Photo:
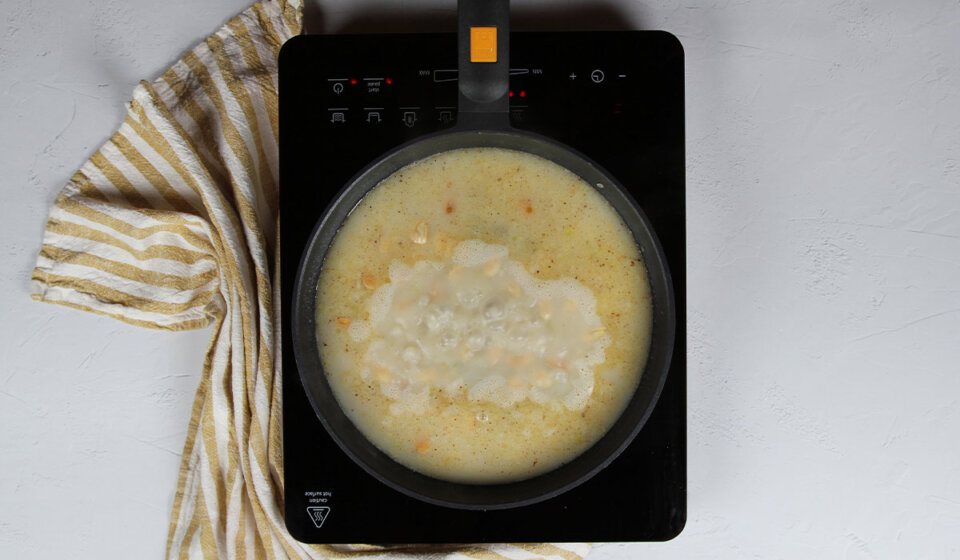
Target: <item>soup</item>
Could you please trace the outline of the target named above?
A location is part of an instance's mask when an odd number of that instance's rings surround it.
[[[638,247],[622,219],[597,190],[566,169],[537,156],[503,149],[485,148],[444,152],[399,170],[370,191],[346,219],[327,253],[319,279],[316,315],[320,355],[331,389],[344,412],[374,445],[403,465],[429,476],[457,482],[483,484],[517,481],[549,471],[573,459],[602,437],[619,416],[638,385],[649,348],[652,321],[649,283]]]

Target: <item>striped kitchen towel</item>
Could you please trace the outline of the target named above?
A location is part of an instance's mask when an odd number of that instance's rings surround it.
[[[264,0],[247,9],[185,55],[158,79],[137,85],[121,128],[84,164],[63,189],[52,208],[32,281],[33,298],[108,315],[140,326],[176,330],[214,326],[185,442],[167,544],[168,558],[366,558],[579,559],[590,549],[585,544],[486,544],[471,546],[387,548],[360,545],[341,547],[300,544],[286,532],[282,516],[283,479],[280,413],[278,297],[276,280],[278,179],[277,55],[283,42],[301,32],[301,0]]]

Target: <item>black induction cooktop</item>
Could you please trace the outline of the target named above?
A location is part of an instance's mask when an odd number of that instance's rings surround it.
[[[318,420],[302,388],[290,337],[290,305],[300,257],[316,223],[337,192],[366,165],[391,148],[416,137],[452,126],[457,116],[457,39],[455,34],[300,36],[284,45],[280,58],[280,212],[284,485],[284,507],[287,527],[298,540],[311,543],[394,543],[666,541],[681,532],[686,518],[686,401],[684,84],[682,47],[671,34],[649,30],[645,32],[511,33],[510,108],[512,126],[549,136],[587,155],[620,180],[648,216],[663,246],[671,273],[677,305],[677,341],[668,378],[652,415],[629,447],[604,470],[578,487],[546,501],[510,509],[483,511],[459,509],[430,504],[400,493],[373,478],[341,451]]]

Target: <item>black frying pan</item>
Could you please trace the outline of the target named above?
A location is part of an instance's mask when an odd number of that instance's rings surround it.
[[[302,257],[294,289],[292,328],[295,357],[306,393],[321,422],[344,452],[375,478],[401,492],[430,503],[466,509],[498,509],[521,506],[551,498],[586,481],[612,461],[628,445],[644,425],[658,399],[669,368],[675,336],[675,311],[671,281],[662,249],[643,212],[617,181],[582,154],[549,139],[513,129],[509,123],[508,73],[509,9],[507,0],[460,0],[458,4],[459,110],[456,125],[449,131],[426,136],[401,146],[369,165],[343,188],[318,223]],[[592,185],[603,185],[599,191],[617,211],[632,233],[642,253],[650,283],[653,309],[652,345],[639,386],[621,416],[598,442],[567,464],[535,477],[513,483],[478,485],[449,482],[420,474],[394,461],[367,440],[340,408],[329,385],[321,363],[315,320],[317,286],[325,255],[342,223],[357,204],[372,189],[396,171],[428,156],[451,150],[482,147],[501,148],[528,152],[565,167]],[[497,62],[470,62],[470,27],[497,27]]]

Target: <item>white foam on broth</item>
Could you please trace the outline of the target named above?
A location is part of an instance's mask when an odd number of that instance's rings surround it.
[[[604,351],[611,341],[597,313],[594,293],[573,278],[540,281],[529,274],[519,262],[509,259],[506,247],[469,239],[456,246],[449,261],[418,261],[411,268],[397,260],[390,265],[390,282],[378,288],[367,301],[370,329],[350,333],[356,341],[366,340],[365,333],[372,337],[360,363],[362,380],[379,384],[383,394],[396,401],[390,408],[393,415],[408,411],[421,415],[428,409],[430,390],[439,389],[454,397],[463,392],[469,400],[508,407],[526,399],[541,404],[577,410],[585,409],[594,385],[594,367],[604,361]]]

